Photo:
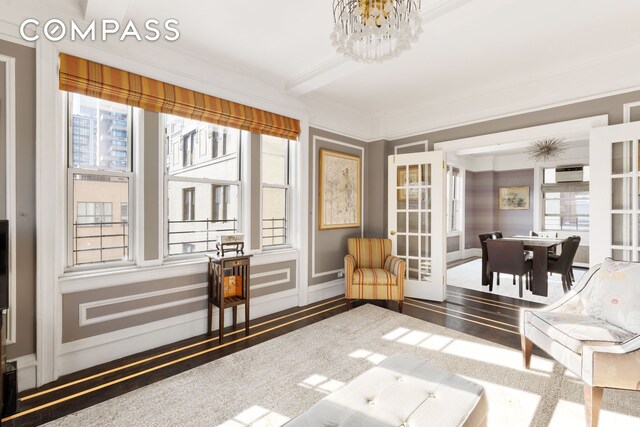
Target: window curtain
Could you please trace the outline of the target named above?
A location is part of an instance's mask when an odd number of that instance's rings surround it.
[[[198,92],[126,71],[62,53],[60,58],[59,88],[65,91],[78,93],[140,108],[151,111],[171,114],[197,120],[292,140],[296,140],[300,133],[300,124],[298,120]]]

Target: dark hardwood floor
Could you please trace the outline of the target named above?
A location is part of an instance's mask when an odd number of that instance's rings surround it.
[[[20,393],[17,414],[2,419],[2,426],[33,426],[58,418],[212,361],[346,311],[344,298],[338,297],[304,307],[291,309],[251,321],[250,334],[246,337],[243,324],[238,324],[234,330],[226,327],[224,343],[219,344],[216,331],[210,336],[203,335],[97,366],[62,377],[58,380],[45,386]],[[447,302],[437,303],[409,298],[404,303],[404,314],[514,348],[519,349],[520,341],[518,330],[519,307],[539,305],[496,295],[448,286]],[[388,303],[390,309],[397,310],[396,303]],[[372,304],[385,305],[385,302],[372,301]],[[354,302],[359,305],[365,302]]]

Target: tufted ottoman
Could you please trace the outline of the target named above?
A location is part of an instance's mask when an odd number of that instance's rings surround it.
[[[360,426],[364,427],[391,426],[435,426],[439,427],[456,426],[486,426],[487,405],[483,387],[424,362],[402,354],[396,354],[375,367],[362,374],[341,389],[325,397],[306,411],[286,424],[287,427],[306,426]]]

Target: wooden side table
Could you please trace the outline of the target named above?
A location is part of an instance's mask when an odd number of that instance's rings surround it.
[[[249,321],[250,305],[249,301],[250,279],[250,259],[251,255],[220,256],[216,254],[207,254],[209,259],[208,288],[208,301],[207,334],[211,336],[212,315],[213,305],[219,307],[219,343],[223,343],[224,329],[224,312],[226,308],[233,307],[233,322],[234,328],[237,324],[237,306],[245,304],[245,334],[249,336]],[[225,297],[225,281],[227,281],[227,294]],[[234,282],[242,286],[231,286]]]

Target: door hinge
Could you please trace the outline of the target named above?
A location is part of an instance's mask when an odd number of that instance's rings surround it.
[[[442,164],[443,169],[446,169],[446,165],[444,160],[443,159]]]

